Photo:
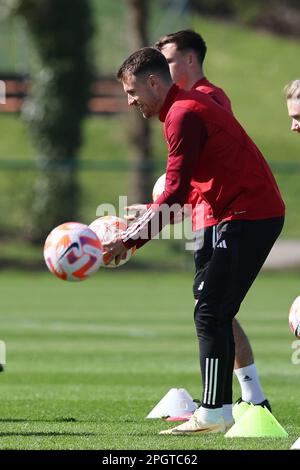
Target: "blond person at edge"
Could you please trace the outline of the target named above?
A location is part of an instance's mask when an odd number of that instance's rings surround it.
[[[288,113],[292,121],[291,130],[295,132],[300,133],[300,79],[296,79],[290,83],[285,86],[284,91],[285,96],[287,103]]]

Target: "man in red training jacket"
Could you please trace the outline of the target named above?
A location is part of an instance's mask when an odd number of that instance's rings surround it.
[[[203,386],[202,403],[190,420],[174,428],[160,432],[164,434],[182,434],[216,432],[226,432],[222,408],[232,395],[232,382],[234,347],[232,320],[239,310],[240,305],[260,270],[283,226],[285,209],[276,182],[262,154],[233,115],[205,94],[196,90],[188,91],[180,90],[172,81],[167,60],[159,51],[153,48],[144,48],[130,55],[119,69],[118,76],[128,97],[128,104],[139,108],[145,118],[156,116],[164,123],[164,132],[168,147],[165,190],[155,203],[148,206],[147,212],[118,238],[105,245],[112,257],[123,255],[126,250],[134,246],[140,248],[158,233],[168,221],[164,216],[165,209],[177,205],[183,206],[189,199],[192,191],[196,190],[211,208],[213,217],[217,220],[217,240],[204,278],[200,297],[196,305],[194,314],[200,349],[200,362]]]

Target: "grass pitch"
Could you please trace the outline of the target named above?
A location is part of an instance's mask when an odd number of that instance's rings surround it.
[[[35,274],[6,272],[1,274],[1,340],[5,341],[7,349],[6,371],[0,375],[1,412],[0,417],[0,449],[250,449],[288,449],[300,434],[299,387],[299,366],[291,363],[293,338],[288,328],[287,313],[290,303],[299,292],[299,278],[295,275],[263,275],[258,279],[238,317],[251,339],[264,390],[272,404],[274,414],[290,436],[285,439],[227,439],[218,435],[194,436],[159,436],[158,431],[172,425],[162,420],[146,420],[145,416],[171,387],[185,387],[194,398],[199,398],[201,389],[198,361],[198,349],[192,317],[193,303],[191,292],[192,274],[135,272],[121,268],[117,271],[101,270],[94,278],[80,284],[65,283],[46,273]],[[239,387],[235,382],[235,398],[239,397]]]

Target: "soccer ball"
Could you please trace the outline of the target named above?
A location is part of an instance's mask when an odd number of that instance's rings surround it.
[[[161,195],[164,192],[166,179],[166,175],[165,173],[159,177],[155,183],[153,187],[152,194],[152,199],[155,204],[156,201]]]
[[[298,296],[294,301],[291,306],[289,312],[289,325],[292,332],[299,340],[300,338],[300,296]]]
[[[85,224],[74,222],[68,222],[58,226],[52,230],[45,241],[44,250],[44,259],[49,270],[60,279],[70,281],[81,281],[86,279],[96,272],[99,268],[103,261],[102,254],[102,249],[101,242],[93,231]]]
[[[101,242],[110,242],[114,238],[127,229],[128,226],[125,220],[115,216],[105,216],[95,219],[89,226],[92,231],[93,230],[98,237]],[[128,262],[135,250],[135,246],[134,248],[129,249],[117,265],[115,258],[110,261],[110,257],[109,253],[103,253],[103,267],[111,268],[115,268],[123,265]]]
[[[161,196],[165,189],[166,175],[165,173],[159,177],[153,187],[152,194],[152,199],[155,204],[156,200]],[[173,222],[175,224],[182,222],[185,218],[191,215],[188,210],[187,206],[181,209],[175,214]]]

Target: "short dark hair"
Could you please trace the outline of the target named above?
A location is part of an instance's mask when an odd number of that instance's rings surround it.
[[[127,74],[132,74],[136,76],[148,74],[153,73],[159,73],[162,78],[166,81],[172,81],[169,69],[169,66],[167,61],[161,52],[155,48],[150,47],[146,47],[136,51],[132,54],[124,61],[117,74],[117,78],[120,82],[125,78]]]
[[[207,51],[207,47],[205,42],[201,35],[190,29],[187,29],[172,33],[163,36],[155,43],[155,47],[160,50],[167,44],[172,43],[176,44],[177,48],[179,51],[191,49],[196,53],[199,62],[202,66]]]

